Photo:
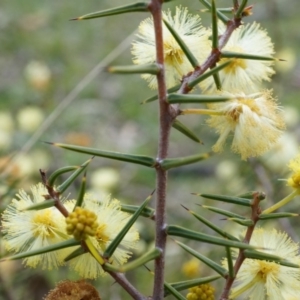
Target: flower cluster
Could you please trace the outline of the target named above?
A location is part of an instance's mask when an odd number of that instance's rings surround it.
[[[242,91],[247,94],[256,92],[259,85],[263,80],[270,81],[270,76],[275,73],[272,67],[273,63],[272,61],[255,60],[235,58],[227,67],[219,72],[219,76],[222,84],[222,90],[235,93]],[[260,25],[255,22],[251,24],[242,25],[233,32],[229,40],[222,51],[228,51],[237,53],[271,57],[274,53],[274,47],[269,36],[267,35],[266,31],[260,28]],[[210,77],[199,84],[202,90],[212,92],[216,91],[216,87],[213,78]],[[218,31],[219,35],[225,34],[226,26],[221,22],[219,22]],[[219,64],[223,63],[229,58],[224,58],[220,60]]]
[[[287,179],[287,185],[295,189],[300,190],[300,155],[297,156],[289,162],[288,166],[289,168],[292,172],[291,176]]]
[[[94,286],[93,286],[89,283],[83,280],[75,281],[66,280],[58,283],[55,289],[51,290],[48,294],[44,299],[45,300],[73,300],[82,299],[97,300],[101,300],[101,299],[98,292]]]
[[[46,188],[41,184],[31,187],[32,197],[23,190],[20,190],[17,195],[17,199],[13,199],[11,204],[6,209],[2,215],[2,232],[5,234],[3,238],[4,243],[7,250],[13,252],[24,252],[36,250],[51,245],[61,242],[69,238],[65,229],[65,219],[55,207],[39,210],[24,210],[32,205],[45,201],[44,195],[48,195]],[[66,254],[65,250],[61,250],[30,257],[24,259],[24,265],[35,268],[39,265],[44,269],[49,269],[56,268],[63,264],[63,259]]]
[[[192,259],[183,264],[182,269],[182,273],[186,276],[190,278],[196,278],[200,273],[200,264],[199,260],[195,259]]]
[[[98,227],[98,225],[96,221],[97,217],[94,212],[90,211],[87,210],[80,207],[76,207],[74,211],[66,218],[67,228],[67,233],[70,235],[74,235],[74,238],[78,240],[85,240],[87,236],[94,236]]]
[[[62,242],[71,239],[70,233],[79,239],[85,239],[88,235],[97,250],[102,254],[129,220],[130,216],[120,210],[121,206],[118,200],[107,197],[100,202],[87,196],[85,197],[83,207],[77,207],[73,213],[76,200],[66,200],[62,203],[70,213],[67,219],[54,207],[38,210],[25,210],[32,205],[45,201],[44,195],[47,195],[47,189],[41,184],[31,187],[32,197],[22,190],[21,190],[17,196],[2,214],[2,231],[4,235],[3,239],[6,249],[11,252],[18,253],[36,250]],[[44,269],[52,269],[65,264],[64,259],[77,248],[71,247],[64,249],[45,253],[25,258],[24,262],[26,266],[33,267],[41,266]],[[69,266],[79,273],[84,278],[89,278],[94,279],[104,274],[102,267],[98,264],[90,253],[87,252],[69,261]],[[118,265],[124,264],[131,255],[130,249],[134,249],[139,237],[137,230],[133,226],[121,242],[111,258],[111,263]]]
[[[246,259],[242,265],[238,273],[231,292],[231,298],[236,299],[239,295],[243,294],[243,299],[260,300],[271,300],[288,299],[288,297],[299,297],[300,291],[300,287],[299,283],[300,277],[300,269],[288,267],[271,261],[252,259]],[[275,229],[270,230],[266,230],[262,228],[255,229],[251,239],[250,244],[259,248],[261,252],[275,255],[288,260],[294,264],[300,265],[299,246],[298,244],[291,240],[285,232],[280,232]],[[233,252],[233,257],[236,258],[238,254],[238,250],[236,248]],[[227,267],[227,259],[223,259],[222,263],[224,267]]]
[[[281,112],[270,91],[264,91],[261,93],[246,95],[244,93],[236,94],[224,93],[233,99],[226,102],[208,105],[209,108],[220,113],[220,115],[212,115],[207,122],[210,127],[214,128],[220,136],[213,149],[216,153],[222,151],[224,143],[231,132],[233,132],[232,151],[240,154],[243,160],[250,156],[257,156],[261,155],[270,149],[279,138],[283,129],[285,128],[285,124]]]
[[[202,26],[200,17],[189,14],[187,8],[177,7],[173,18],[170,11],[168,11],[163,13],[163,17],[177,32],[181,38],[189,48],[201,64],[210,52],[209,31]],[[167,87],[169,88],[179,84],[183,76],[192,71],[193,71],[193,68],[179,45],[165,25],[163,25],[163,35],[166,82]],[[155,63],[156,59],[155,37],[153,27],[153,18],[148,18],[140,24],[137,39],[133,44],[132,51],[134,63],[139,65]],[[155,75],[142,75],[142,77],[148,81],[151,88],[156,88],[157,86]]]
[[[210,110],[204,113],[212,115],[207,122],[220,136],[213,148],[215,152],[223,151],[223,146],[230,133],[232,134],[232,150],[241,155],[242,159],[261,155],[272,148],[278,141],[285,127],[281,111],[269,92],[264,91],[261,86],[262,81],[270,81],[270,77],[274,74],[273,63],[274,46],[266,31],[256,22],[249,24],[243,24],[232,33],[226,44],[221,50],[224,55],[217,64],[221,64],[230,59],[230,64],[219,72],[219,76],[222,90],[218,90],[212,76],[199,83],[202,93],[211,95],[216,93],[221,96],[230,95],[232,100],[222,104],[208,105]],[[208,39],[211,31],[203,27],[198,16],[188,15],[187,8],[177,7],[173,18],[169,10],[163,15],[201,64],[208,58],[211,52],[211,43]],[[164,27],[163,35],[166,83],[168,88],[179,84],[182,79],[194,71],[179,45],[169,31]],[[137,39],[133,44],[132,50],[134,63],[142,65],[155,62],[155,40],[152,19],[146,19],[140,25]],[[142,75],[148,81],[151,88],[157,88],[155,75]],[[218,28],[219,37],[226,33],[227,26],[219,21]],[[230,52],[236,58],[229,58],[225,54]]]
[[[100,254],[103,254],[105,250],[129,220],[130,215],[121,211],[120,201],[114,199],[110,199],[110,197],[105,198],[101,202],[93,199],[87,196],[85,199],[83,207],[84,208],[95,213],[97,217],[97,223],[98,225],[95,231],[95,235],[91,237],[91,241]],[[70,263],[71,268],[73,269],[83,277],[92,279],[96,278],[100,275],[104,275],[104,272],[101,266],[95,262],[94,258],[88,252],[71,260]],[[139,235],[135,227],[132,227],[121,242],[119,247],[118,247],[111,258],[111,264],[121,265],[127,262],[132,253],[128,250],[134,249],[139,238]]]
[[[188,300],[203,300],[201,299],[209,300],[213,300],[215,299],[214,294],[215,290],[213,286],[209,284],[202,284],[200,285],[189,289],[189,292],[186,297],[187,299]]]

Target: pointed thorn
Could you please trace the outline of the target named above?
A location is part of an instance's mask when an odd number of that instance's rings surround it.
[[[151,273],[153,273],[153,271],[150,271],[152,270],[145,265],[142,265]]]
[[[151,271],[150,268],[149,269],[146,265],[142,265],[149,271]]]
[[[55,145],[55,143],[46,141],[41,141],[41,142],[52,145]]]
[[[287,60],[279,58],[278,61],[282,61],[286,62]]]
[[[73,21],[80,20],[82,19],[80,17],[76,17],[76,18],[69,19],[69,21]]]
[[[151,196],[153,196],[154,192],[155,194],[156,189],[154,189],[150,195]]]
[[[118,282],[116,281],[115,280],[112,284],[112,286]]]
[[[191,195],[194,195],[199,196],[201,194],[199,193],[191,193]]]
[[[149,271],[151,275],[154,275],[154,271],[153,271],[150,269],[147,270]],[[147,268],[144,264],[143,266]]]
[[[185,210],[190,211],[188,208],[181,204],[180,204]]]

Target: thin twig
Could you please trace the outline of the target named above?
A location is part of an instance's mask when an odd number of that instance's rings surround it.
[[[241,24],[241,20],[239,19],[233,19],[228,22],[227,27],[224,33],[220,36],[218,44],[220,44],[219,45],[218,49],[214,49],[205,61],[200,67],[196,69],[187,76],[184,76],[181,87],[180,88],[178,92],[179,93],[184,94],[188,93],[192,90],[191,89],[188,84],[191,81],[197,78],[210,68],[211,68],[216,65],[220,58],[221,53],[221,49],[225,46],[234,30],[240,26]]]
[[[251,207],[252,212],[251,215],[251,220],[253,221],[253,225],[249,226],[247,229],[243,242],[249,244],[255,227],[257,222],[258,222],[260,213],[261,213],[261,209],[259,205],[260,203],[260,195],[262,195],[258,192],[253,193],[253,199]],[[235,277],[228,277],[220,299],[221,300],[228,300],[230,290],[233,283],[235,279]],[[235,276],[236,276],[245,259],[244,253],[244,249],[240,249],[239,252],[238,256],[235,262],[234,268],[234,272]]]
[[[55,206],[60,212],[64,217],[68,217],[69,213],[65,206],[63,204],[60,199],[60,193],[57,192],[53,187],[48,184],[46,173],[44,170],[41,169],[39,170],[41,175],[42,181],[47,190],[49,195],[49,199],[51,199],[55,200]]]
[[[133,299],[138,300],[144,300],[149,299],[143,295],[139,292],[137,290],[126,278],[124,274],[120,273],[112,272],[109,271],[108,273],[114,278],[119,285],[123,287],[123,288]]]

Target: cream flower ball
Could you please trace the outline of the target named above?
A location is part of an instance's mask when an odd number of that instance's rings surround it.
[[[262,81],[270,81],[270,78],[275,72],[273,68],[274,61],[269,61],[235,58],[231,64],[218,73],[219,75],[223,90],[233,93],[238,91],[242,91],[245,93],[252,93],[256,92]],[[251,54],[261,56],[273,57],[274,52],[274,46],[270,38],[265,30],[261,28],[260,24],[255,22],[250,24],[242,25],[233,32],[222,51],[237,52],[243,54]],[[212,92],[216,91],[216,88],[213,77],[210,77],[199,84],[201,88],[204,92]],[[218,23],[218,32],[220,36],[225,32],[226,26],[221,22]],[[219,64],[223,63],[229,58],[224,58],[220,60]]]
[[[200,65],[211,51],[211,42],[209,42],[209,31],[202,26],[200,17],[197,15],[193,15],[189,14],[187,8],[180,7],[176,7],[176,11],[174,16],[172,16],[171,11],[163,12],[163,17],[176,31],[197,59]],[[182,77],[193,71],[193,67],[172,35],[163,23],[163,43],[164,49],[165,71],[166,82],[167,88],[180,84]],[[132,50],[133,58],[133,62],[138,65],[148,64],[152,64],[156,62],[156,54],[154,28],[152,18],[148,18],[141,22],[138,31],[137,38],[133,43]],[[153,89],[157,88],[156,77],[153,75],[145,74],[141,77],[149,82],[149,86]]]
[[[207,121],[208,125],[216,130],[219,135],[219,138],[213,147],[213,151],[218,152],[222,151],[227,138],[232,134],[232,143],[231,148],[233,152],[240,154],[243,160],[252,157],[258,156],[263,154],[275,145],[282,134],[282,131],[285,127],[284,119],[278,106],[272,96],[272,92],[267,90],[259,93],[248,95],[241,93],[237,94],[221,93],[233,98],[230,101],[208,105],[214,112]]]

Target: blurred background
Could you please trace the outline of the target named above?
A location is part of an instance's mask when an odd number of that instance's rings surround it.
[[[87,160],[88,156],[56,148],[43,142],[60,142],[114,151],[155,156],[157,151],[158,121],[157,101],[141,106],[142,101],[155,94],[138,75],[114,75],[106,73],[102,67],[109,65],[132,64],[130,50],[134,31],[147,14],[139,13],[85,21],[69,21],[69,19],[91,12],[123,5],[124,1],[117,0],[95,1],[29,1],[5,1],[0,6],[0,212],[4,210],[20,187],[28,191],[31,185],[40,182],[39,169],[45,169],[49,174],[58,168],[69,165],[79,165]],[[280,179],[285,178],[289,172],[285,164],[297,154],[300,135],[299,121],[300,97],[300,56],[299,5],[298,1],[263,0],[248,3],[254,4],[253,15],[244,22],[258,21],[266,29],[275,44],[276,56],[287,61],[276,63],[276,74],[266,88],[272,88],[285,113],[288,130],[276,148],[261,158],[244,162],[227,148],[222,155],[217,155],[204,162],[170,171],[168,190],[168,222],[184,226],[207,233],[213,233],[189,215],[180,205],[180,203],[202,214],[202,209],[194,204],[216,204],[191,195],[191,193],[207,193],[237,195],[253,190],[265,191],[267,195],[266,206],[281,199],[290,191]],[[139,204],[155,189],[155,172],[145,167],[95,157],[89,168],[87,178],[89,192],[100,198],[106,193],[126,204]],[[0,299],[41,299],[59,280],[80,278],[65,268],[52,271],[25,269],[20,262],[0,263]],[[170,157],[175,157],[210,151],[217,138],[216,134],[205,125],[205,118],[200,116],[186,116],[179,119],[196,132],[204,145],[193,142],[175,130],[171,133]],[[187,279],[189,275],[182,270],[182,265],[192,258],[170,241],[168,246],[166,279],[170,282]],[[93,282],[103,299],[130,299],[108,276]],[[144,267],[127,274],[129,278],[146,295],[152,292],[152,276]],[[153,221],[140,218],[141,244],[139,252],[146,251],[153,241]],[[189,242],[190,246],[218,261],[224,255],[221,248]],[[291,236],[298,241],[297,220],[275,222],[265,225],[288,231]],[[203,6],[197,1],[187,0],[183,2],[193,14],[200,14],[205,26],[210,26],[210,15],[199,11]],[[207,212],[208,218],[228,230],[237,231],[241,228],[222,220],[220,216]],[[214,275],[204,265],[200,265],[197,276]],[[67,192],[68,198],[75,198],[79,180]],[[233,1],[218,0],[217,7],[229,7]],[[181,1],[174,1],[164,6],[173,10]],[[217,203],[223,208],[236,211],[235,207]],[[289,205],[289,211],[296,211],[295,201]],[[247,215],[248,210],[243,208],[239,213]],[[5,255],[5,250],[0,246],[1,256]],[[218,289],[222,286],[219,280]]]

